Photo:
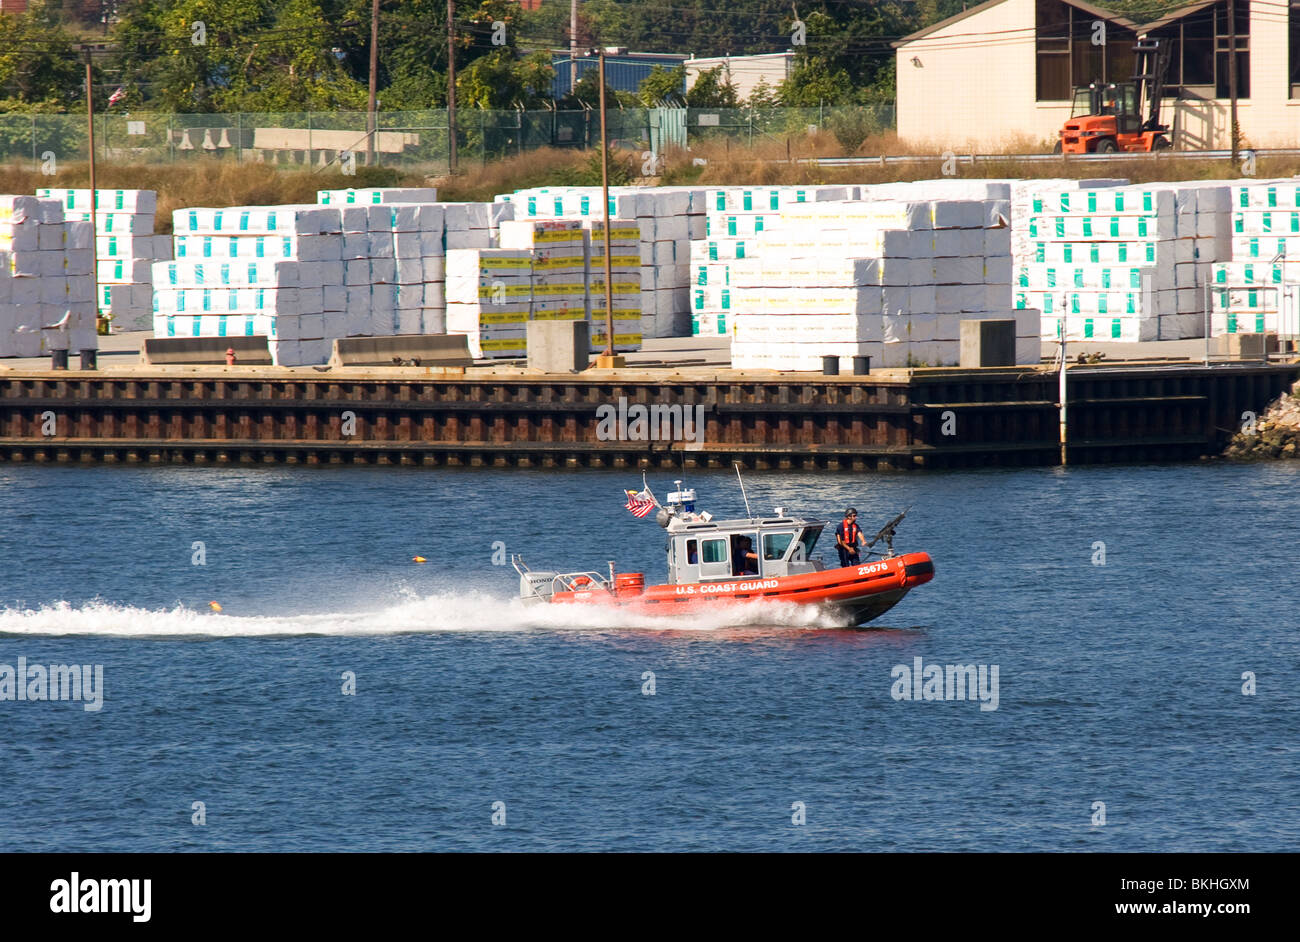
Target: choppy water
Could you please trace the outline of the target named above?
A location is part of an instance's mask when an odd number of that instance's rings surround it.
[[[539,567],[603,569],[606,559],[662,577],[660,529],[623,511],[621,488],[640,486],[633,472],[0,468],[0,663],[103,665],[103,709],[67,702],[0,701],[6,740],[0,755],[0,850],[599,849],[638,850],[1294,850],[1300,842],[1300,650],[1296,634],[1300,467],[1282,464],[1058,469],[902,475],[756,474],[746,478],[754,504],[828,517],[854,502],[868,526],[913,503],[898,548],[930,551],[938,574],[866,632],[827,628],[816,613],[785,606],[761,613],[712,610],[683,621],[520,606],[513,571],[492,563],[496,540]],[[998,665],[999,703],[895,701],[891,670],[918,657],[927,663]],[[733,474],[692,474],[704,507],[723,517],[742,509]],[[1256,675],[1257,694],[1242,695],[1245,671]],[[192,565],[195,540],[204,542],[205,566]],[[356,675],[356,694],[342,695],[345,671]],[[193,825],[194,801],[203,801],[207,824]],[[504,802],[505,826],[492,824],[494,802]],[[1094,825],[1094,802],[1105,802],[1106,824]],[[661,498],[672,476],[649,476]]]

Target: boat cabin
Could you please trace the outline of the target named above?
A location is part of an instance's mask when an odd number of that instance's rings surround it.
[[[811,556],[825,524],[785,517],[725,521],[673,519],[667,528],[668,538],[666,547],[668,584],[687,584],[743,578],[770,578],[819,571],[825,567]]]

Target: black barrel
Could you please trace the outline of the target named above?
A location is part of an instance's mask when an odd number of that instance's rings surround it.
[[[51,362],[52,369],[59,370],[64,370],[68,369],[69,363],[69,351],[65,349],[56,349],[51,351],[52,364]]]
[[[830,376],[835,376],[839,375],[839,357],[834,355],[823,356],[823,375]]]
[[[97,370],[97,350],[93,349],[86,350],[84,349],[79,352],[80,360],[80,369],[85,370]]]
[[[870,356],[854,356],[852,359],[853,375],[868,375],[870,372]]]

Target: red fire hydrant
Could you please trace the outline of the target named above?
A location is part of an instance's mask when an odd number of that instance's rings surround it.
[[[228,348],[225,353],[226,364],[229,366],[235,365],[236,359],[234,348]]]

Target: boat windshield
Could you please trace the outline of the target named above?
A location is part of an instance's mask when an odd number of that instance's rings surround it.
[[[810,559],[813,551],[823,530],[823,525],[805,527],[800,535],[799,539],[804,548],[804,559]]]

